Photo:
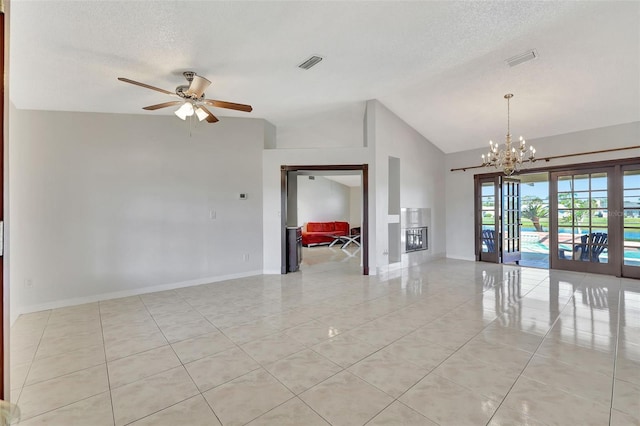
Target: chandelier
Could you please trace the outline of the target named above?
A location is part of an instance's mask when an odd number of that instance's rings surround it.
[[[483,163],[482,165],[488,167],[494,167],[502,170],[505,175],[509,176],[518,171],[523,162],[527,161],[535,162],[535,148],[531,145],[527,150],[526,141],[520,135],[518,147],[512,146],[510,130],[510,99],[515,95],[511,94],[505,94],[504,97],[507,101],[508,108],[507,131],[506,139],[504,148],[500,149],[498,143],[494,143],[491,139],[489,142],[490,148],[487,155],[482,154]]]

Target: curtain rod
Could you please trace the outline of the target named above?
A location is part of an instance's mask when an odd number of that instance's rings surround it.
[[[550,160],[577,156],[597,154],[612,152],[627,150],[636,149],[640,149],[640,146],[632,146],[628,147],[616,148],[602,150],[592,151],[580,153],[559,155],[555,156],[551,156],[538,159],[534,161],[542,161],[549,162]],[[476,166],[471,166],[455,168],[450,169],[451,172],[458,171],[465,171],[470,169],[483,168],[487,167],[483,165],[478,165]],[[524,160],[523,163],[530,162],[532,160]]]

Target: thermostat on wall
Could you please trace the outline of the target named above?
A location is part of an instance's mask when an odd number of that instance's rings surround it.
[[[240,193],[239,195],[239,199],[244,200],[246,200],[248,198],[248,194],[246,193]]]

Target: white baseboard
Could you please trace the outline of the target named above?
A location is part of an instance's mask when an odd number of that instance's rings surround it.
[[[263,270],[256,270],[239,273],[219,276],[201,278],[179,282],[119,291],[75,298],[66,299],[35,305],[20,307],[11,311],[11,317],[10,319],[12,326],[19,315],[47,310],[60,308],[101,301],[126,297],[193,286],[241,278],[263,274]]]
[[[279,270],[272,269],[274,270],[268,269],[266,269],[261,272],[265,275],[279,275],[281,274],[281,270],[277,269]]]
[[[476,261],[475,257],[474,256],[468,257],[470,256],[463,256],[447,255],[446,258],[458,260],[472,261]]]

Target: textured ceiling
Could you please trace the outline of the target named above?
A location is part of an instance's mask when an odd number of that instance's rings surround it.
[[[171,100],[165,95],[116,81],[121,76],[170,90],[183,83],[182,70],[193,70],[213,81],[206,97],[254,105],[253,117],[262,117],[281,127],[293,121],[376,98],[443,150],[450,152],[486,146],[488,139],[501,140],[506,130],[506,106],[502,95],[512,91],[512,133],[533,138],[640,120],[640,2],[491,2],[365,2],[125,1],[40,1],[12,0],[10,14],[10,99],[20,109],[160,114],[173,111],[143,112],[140,107]],[[538,49],[539,58],[510,69],[504,60],[532,48]],[[309,72],[298,69],[297,65],[314,53],[326,58]],[[239,116],[244,114],[216,109],[217,116]]]

